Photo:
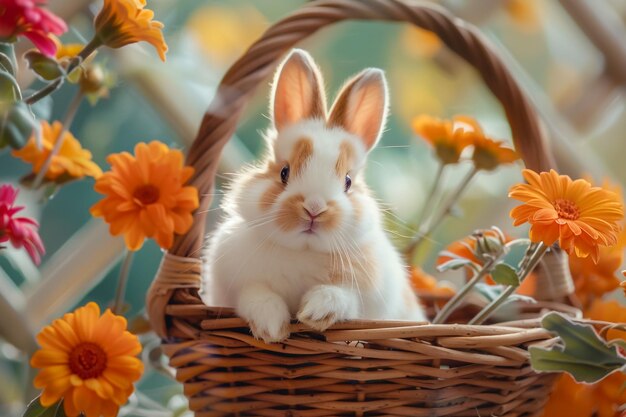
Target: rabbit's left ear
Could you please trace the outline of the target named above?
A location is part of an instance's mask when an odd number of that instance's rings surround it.
[[[312,58],[306,51],[295,48],[284,61],[277,72],[273,83],[272,100],[271,108],[274,125],[278,131],[287,126],[306,119],[326,119],[326,104],[322,76]]]
[[[387,118],[388,100],[388,92],[385,77],[381,69],[370,68],[363,71],[350,80],[344,85],[331,109],[328,123],[329,127],[340,127],[362,139],[367,150],[373,148],[379,139]]]

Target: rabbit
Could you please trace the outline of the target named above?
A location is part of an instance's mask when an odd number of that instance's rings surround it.
[[[290,320],[294,317],[317,331],[323,331],[336,322],[353,319],[390,319],[424,321],[425,316],[410,285],[407,268],[382,228],[380,210],[365,183],[363,170],[368,152],[377,144],[385,124],[388,110],[388,92],[383,70],[367,68],[345,84],[328,113],[322,78],[319,70],[307,52],[295,48],[280,66],[273,81],[270,107],[272,126],[266,136],[269,150],[262,163],[245,169],[235,177],[223,201],[224,219],[210,239],[205,259],[201,297],[207,305],[234,307],[238,315],[247,321],[254,337],[268,343],[282,341],[288,337]]]

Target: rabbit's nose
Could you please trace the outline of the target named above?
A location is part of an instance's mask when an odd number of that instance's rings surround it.
[[[327,206],[324,200],[316,198],[310,198],[304,201],[303,207],[306,213],[313,219],[317,217],[323,213],[327,210]]]

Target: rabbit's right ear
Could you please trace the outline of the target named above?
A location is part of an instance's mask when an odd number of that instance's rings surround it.
[[[289,125],[305,119],[326,119],[326,103],[322,77],[320,72],[310,55],[305,51],[298,49],[294,49],[280,66],[275,76],[272,87],[272,103],[270,107],[275,128],[279,131]]]

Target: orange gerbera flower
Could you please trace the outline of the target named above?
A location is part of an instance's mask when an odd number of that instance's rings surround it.
[[[620,286],[622,289],[624,293],[624,296],[626,296],[626,281],[622,281],[620,284]],[[622,271],[622,275],[626,278],[626,270],[624,271]]]
[[[95,190],[107,196],[91,208],[91,214],[97,217],[103,217],[106,222],[110,224],[110,232],[114,235],[124,234],[127,247],[131,250],[138,250],[142,245],[146,237],[155,239],[164,250],[172,246],[174,233],[181,234],[189,230],[193,222],[192,213],[199,205],[196,187],[184,186],[194,172],[193,168],[184,166],[183,153],[178,150],[170,150],[165,144],[155,141],[148,144],[140,143],[135,148],[135,156],[125,152],[110,155],[107,160],[112,166],[111,171],[104,173],[95,184]]]
[[[596,299],[584,313],[584,316],[589,319],[623,324],[626,323],[626,306],[622,305],[616,300],[604,301],[606,300]],[[620,339],[626,341],[626,331],[612,329],[608,331],[606,336],[607,340]]]
[[[476,168],[479,169],[489,171],[496,169],[500,164],[511,163],[521,158],[513,149],[503,146],[504,142],[492,140],[479,132],[468,132],[466,135],[468,141],[475,147],[472,155],[472,159]]]
[[[78,141],[70,132],[66,132],[63,138],[63,142],[59,151],[52,159],[51,163],[45,174],[46,179],[57,182],[63,182],[88,176],[98,178],[102,173],[101,169],[92,160],[92,155],[90,151],[83,149]],[[41,127],[42,149],[37,146],[34,135],[30,138],[28,143],[21,149],[12,151],[13,156],[17,157],[28,163],[32,164],[34,174],[38,173],[41,169],[58,140],[60,140],[60,134],[62,130],[62,124],[56,120],[51,126],[47,121],[41,121]]]
[[[475,120],[467,116],[456,116],[451,120],[442,120],[426,115],[420,115],[413,121],[413,127],[415,132],[433,147],[437,156],[443,164],[453,164],[459,161],[462,151],[470,144],[465,135],[466,131],[476,130],[480,130],[480,128]]]
[[[96,36],[103,44],[112,48],[119,48],[136,42],[145,41],[153,45],[157,51],[162,61],[165,61],[165,54],[168,49],[162,33],[163,23],[153,20],[154,14],[152,10],[144,9],[147,0],[104,0],[104,4],[102,9],[95,19]]]
[[[133,383],[140,378],[143,371],[143,364],[136,356],[141,352],[141,345],[137,337],[126,330],[127,323],[123,317],[114,315],[108,308],[101,317],[98,304],[91,302],[85,306],[65,315],[44,328],[36,337],[41,347],[31,358],[31,366],[40,370],[34,381],[34,386],[43,390],[40,399],[42,406],[49,407],[63,398],[64,412],[70,417],[78,416],[82,412],[87,417],[116,417],[120,405],[124,404],[134,389]]]
[[[621,284],[616,275],[617,270],[621,266],[623,258],[623,246],[619,244],[613,246],[600,248],[598,262],[594,263],[592,259],[588,257],[587,258],[569,257],[569,266],[575,286],[576,295],[583,305],[587,305],[595,298],[599,298],[603,295],[616,289]]]
[[[617,194],[599,187],[592,187],[589,182],[581,179],[573,181],[568,176],[560,175],[553,170],[539,174],[526,168],[522,173],[528,184],[519,184],[512,187],[508,196],[524,203],[511,211],[510,215],[514,220],[515,227],[527,222],[530,224],[530,239],[534,242],[542,242],[546,245],[551,245],[558,240],[562,249],[579,257],[591,256],[594,262],[598,262],[600,254],[599,246],[614,246],[617,242],[617,235],[621,227],[619,223],[624,217],[623,206]]]

